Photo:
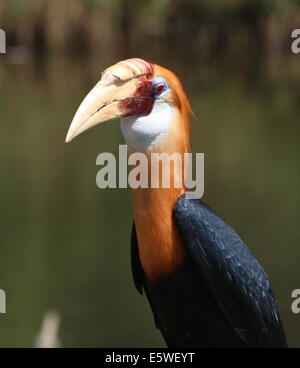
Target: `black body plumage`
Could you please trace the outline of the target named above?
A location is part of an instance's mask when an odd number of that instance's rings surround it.
[[[189,348],[214,347],[286,347],[286,339],[276,304],[267,275],[247,247],[233,229],[203,202],[197,199],[188,199],[184,193],[177,201],[174,208],[174,220],[178,231],[188,255],[184,264],[171,274],[151,283],[146,278],[139,260],[137,239],[134,226],[132,236],[132,268],[135,284],[139,292],[145,291],[153,312],[156,326],[160,329],[169,347]]]

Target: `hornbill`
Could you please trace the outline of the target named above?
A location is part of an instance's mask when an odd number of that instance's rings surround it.
[[[162,334],[168,347],[286,347],[286,340],[276,303],[266,273],[234,230],[217,214],[201,200],[188,197],[184,185],[178,188],[164,188],[160,184],[159,188],[133,188],[133,200],[134,220],[131,244],[131,256],[132,270],[135,286],[141,294],[145,292],[153,312],[155,324]],[[147,155],[164,152],[170,154],[178,152],[182,155],[190,151],[190,119],[191,109],[189,101],[181,83],[174,73],[156,64],[137,58],[133,58],[119,62],[104,71],[100,80],[83,101],[75,114],[67,135],[66,142],[99,123],[117,118],[121,118],[121,129],[130,152],[142,152]],[[170,175],[176,176],[173,166]]]

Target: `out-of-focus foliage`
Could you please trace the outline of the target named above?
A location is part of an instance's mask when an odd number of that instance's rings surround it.
[[[291,27],[296,26],[300,13],[300,0],[220,0],[216,1],[204,0],[150,0],[146,1],[130,0],[65,0],[61,1],[39,0],[2,0],[0,6],[0,24],[9,32],[9,40],[12,44],[19,43],[36,46],[40,43],[51,48],[60,47],[68,52],[78,40],[85,40],[85,47],[89,47],[93,51],[102,45],[114,40],[123,31],[127,38],[130,34],[131,42],[137,42],[146,35],[157,36],[167,38],[181,37],[195,40],[205,38],[200,47],[211,47],[214,42],[218,42],[218,47],[226,46],[226,40],[237,39],[239,31],[243,33],[240,37],[257,38],[268,48],[270,27],[275,27],[278,31],[276,42],[282,42],[289,33]]]

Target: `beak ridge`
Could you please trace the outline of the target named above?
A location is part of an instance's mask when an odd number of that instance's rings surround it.
[[[83,132],[91,128],[99,123],[119,117],[121,113],[118,108],[118,101],[114,101],[112,98],[112,94],[113,86],[106,86],[98,83],[89,93],[82,102],[77,111],[73,119],[67,134],[66,139],[67,143]]]
[[[147,81],[146,75],[150,75],[153,71],[152,64],[138,58],[134,58],[122,61],[105,70],[100,81],[94,87],[84,99],[78,109],[72,121],[66,137],[66,142],[69,142],[83,132],[100,123],[110,120],[116,119],[129,114],[136,114],[147,113],[152,107],[152,95],[149,87],[151,82]]]

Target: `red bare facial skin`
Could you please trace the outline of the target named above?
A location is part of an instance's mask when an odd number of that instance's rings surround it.
[[[119,105],[119,109],[122,111],[123,117],[134,116],[144,116],[149,114],[153,108],[154,100],[152,92],[152,82],[145,77],[147,76],[142,76],[138,78],[138,86],[136,91],[133,97],[122,100]]]

